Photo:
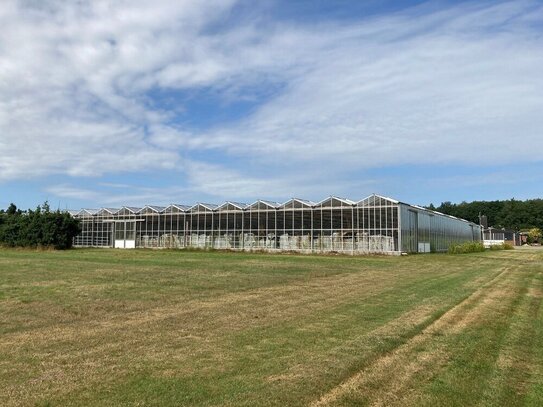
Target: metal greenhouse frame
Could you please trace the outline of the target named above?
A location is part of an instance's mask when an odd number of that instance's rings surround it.
[[[84,209],[73,215],[81,221],[82,231],[75,239],[74,245],[81,247],[150,248],[187,248],[307,252],[311,253],[336,252],[353,254],[418,252],[445,251],[451,243],[481,240],[481,230],[478,225],[464,220],[374,194],[358,202],[332,196],[317,203],[301,199],[294,198],[282,204],[259,199],[251,205],[228,201],[219,206],[205,203],[198,203],[192,206],[174,204],[164,207],[149,205],[142,207],[103,208],[99,210]]]

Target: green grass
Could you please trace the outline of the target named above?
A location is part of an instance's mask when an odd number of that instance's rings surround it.
[[[75,250],[62,252],[0,249],[0,405],[70,406],[93,405],[198,406],[409,405],[486,405],[543,405],[543,252],[533,249],[475,253],[458,256],[440,254],[400,257],[368,257],[277,255],[219,252],[131,250]]]

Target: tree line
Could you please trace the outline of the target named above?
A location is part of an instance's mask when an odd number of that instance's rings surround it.
[[[12,247],[49,247],[57,249],[68,249],[72,247],[74,237],[81,232],[79,221],[71,216],[69,213],[58,211],[51,211],[47,201],[43,205],[39,206],[34,210],[29,210],[23,211],[19,209],[12,203],[7,210],[0,210],[0,245]]]
[[[459,203],[444,202],[437,207],[431,204],[428,208],[450,215],[465,219],[479,224],[479,215],[486,215],[488,220],[488,225],[493,227],[517,230],[526,230],[534,228],[543,229],[543,199],[532,199],[523,201],[519,200],[512,199],[508,200],[484,201],[463,202]]]

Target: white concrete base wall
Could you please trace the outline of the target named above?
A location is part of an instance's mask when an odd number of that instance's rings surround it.
[[[128,249],[133,249],[136,247],[135,242],[135,240],[115,240],[115,244],[114,246],[115,248]]]
[[[489,248],[491,246],[504,244],[505,242],[505,240],[484,240],[483,243],[485,247],[485,248]]]

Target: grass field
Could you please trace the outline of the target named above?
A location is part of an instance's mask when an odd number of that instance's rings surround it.
[[[169,251],[78,250],[57,252],[0,249],[0,406],[28,405],[33,406],[129,405],[150,406],[254,406],[463,405],[543,405],[543,251],[520,250],[459,255],[427,255],[400,257],[348,257]]]

